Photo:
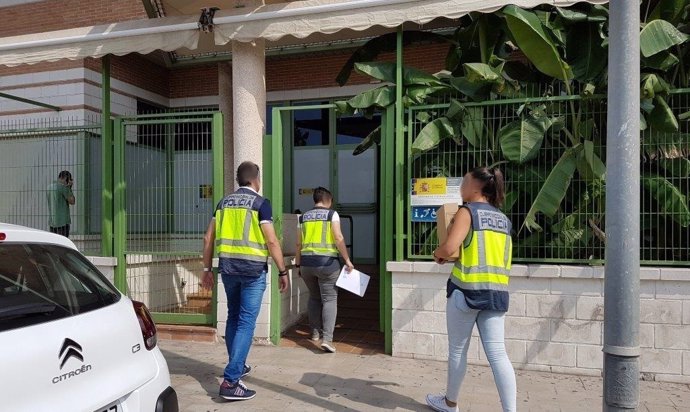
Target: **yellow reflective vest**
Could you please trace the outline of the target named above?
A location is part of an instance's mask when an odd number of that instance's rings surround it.
[[[239,259],[257,262],[267,262],[269,253],[263,233],[260,227],[259,210],[265,199],[251,190],[243,188],[223,199],[215,213],[216,231],[216,243],[217,253],[220,258]]]
[[[332,229],[332,219],[335,211],[323,208],[316,208],[307,212],[300,216],[299,220],[301,227],[301,237],[302,243],[301,256],[315,256],[338,257],[338,251]]]
[[[508,311],[508,289],[512,255],[511,222],[500,210],[486,203],[469,203],[463,206],[469,210],[472,218],[472,227],[461,247],[460,257],[456,262],[452,270],[450,281],[454,286],[462,290],[469,306],[474,309],[487,310]]]

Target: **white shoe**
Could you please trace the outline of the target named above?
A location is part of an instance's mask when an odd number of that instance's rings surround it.
[[[332,353],[336,353],[336,349],[332,342],[323,341],[321,345],[321,347],[324,351]]]
[[[426,401],[429,407],[431,407],[434,411],[441,412],[459,412],[458,406],[451,407],[446,404],[446,397],[444,393],[440,394],[428,394],[426,397]]]

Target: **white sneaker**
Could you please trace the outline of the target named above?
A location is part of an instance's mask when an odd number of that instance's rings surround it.
[[[336,353],[336,349],[332,342],[323,341],[321,345],[321,347],[324,351],[332,353]]]
[[[317,329],[313,329],[312,331],[311,338],[309,338],[313,341],[319,341],[321,338],[321,332]]]
[[[434,411],[441,412],[459,412],[458,406],[451,407],[446,404],[446,400],[445,393],[440,394],[428,394],[426,397],[426,401],[429,407],[431,407]]]

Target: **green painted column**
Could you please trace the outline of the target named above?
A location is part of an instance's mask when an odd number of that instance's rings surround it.
[[[102,77],[101,86],[102,108],[101,112],[102,118],[102,129],[101,133],[102,155],[101,163],[102,173],[102,191],[101,210],[102,214],[101,235],[101,254],[104,256],[114,256],[113,241],[113,166],[114,162],[113,153],[113,124],[111,118],[111,111],[110,107],[111,99],[110,76],[110,56],[107,55],[102,58]]]
[[[113,177],[113,230],[114,236],[112,244],[114,256],[117,258],[117,266],[115,269],[115,285],[122,293],[127,294],[126,263],[126,234],[127,230],[125,205],[126,187],[124,164],[125,162],[124,158],[126,142],[123,123],[121,119],[115,119],[114,124],[114,138],[113,161],[112,163],[114,172]]]
[[[403,29],[401,25],[397,30],[396,53],[396,92],[395,115],[395,220],[395,260],[400,261],[404,260],[404,221],[405,215],[404,210],[405,188],[404,184],[405,160],[405,132],[404,127],[403,82]]]
[[[380,320],[385,339],[385,350],[387,354],[392,354],[392,284],[391,273],[386,270],[386,262],[393,260],[394,250],[394,219],[392,213],[383,213],[381,217],[380,232],[381,287],[380,303],[381,307],[381,315]],[[391,210],[394,205],[394,159],[395,135],[394,108],[390,107],[385,110],[382,120],[383,126],[381,144],[382,159],[381,176],[381,205],[380,210]]]
[[[270,143],[270,200],[272,204],[274,215],[274,225],[276,234],[280,237],[282,236],[283,198],[283,187],[282,183],[283,165],[283,122],[284,114],[278,109],[274,109],[272,115],[272,135]],[[271,342],[275,345],[280,344],[282,317],[281,309],[282,303],[282,297],[279,289],[278,276],[271,275],[270,290],[271,299],[270,306],[270,323],[269,332]],[[271,268],[271,273],[277,273],[278,269],[274,262]],[[265,180],[269,175],[264,168]]]
[[[224,125],[225,120],[222,113],[215,113],[213,116],[212,133],[213,179],[213,202],[214,206],[218,204],[224,196],[225,192],[225,176],[224,169],[225,165],[224,136],[225,136]],[[215,282],[212,292],[212,325],[217,326],[218,282]]]

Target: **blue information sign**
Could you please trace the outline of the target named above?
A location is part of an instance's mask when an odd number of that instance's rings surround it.
[[[411,222],[436,222],[437,212],[440,207],[438,206],[413,206],[411,209]]]

